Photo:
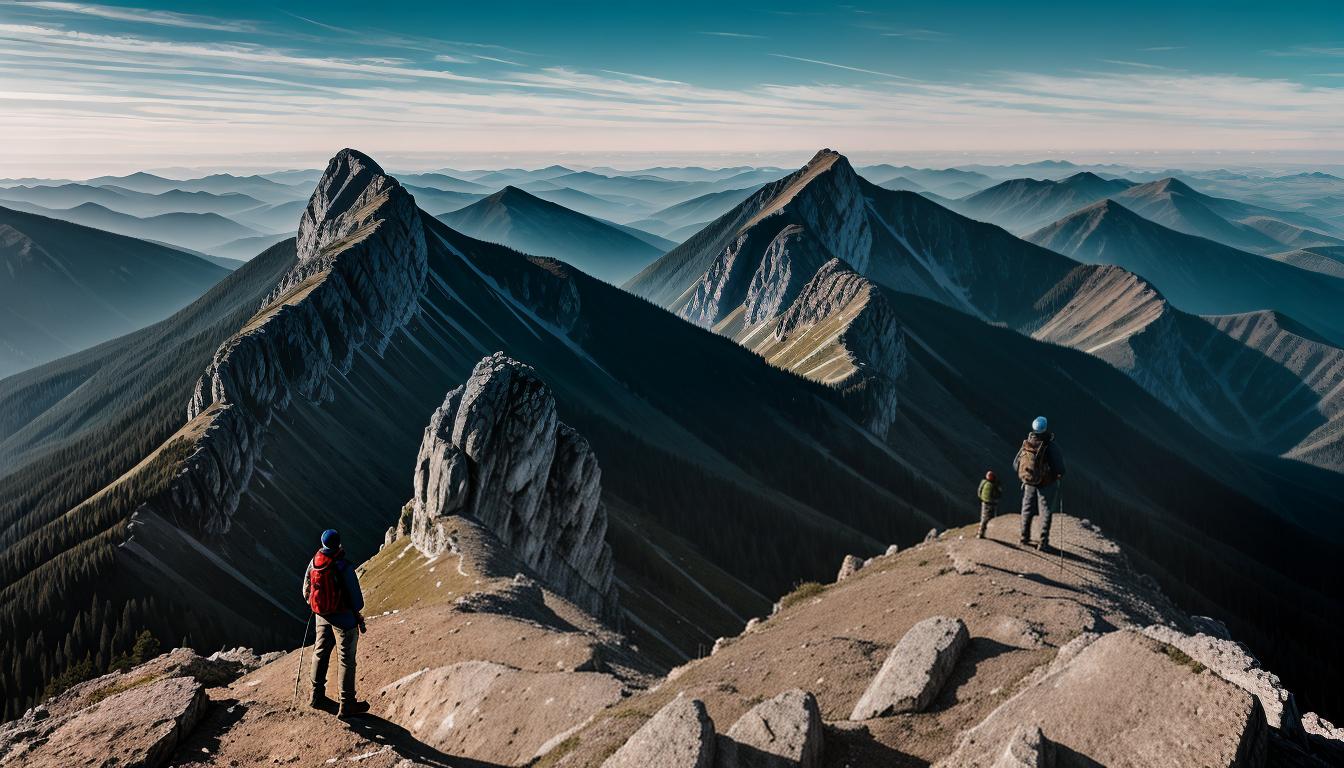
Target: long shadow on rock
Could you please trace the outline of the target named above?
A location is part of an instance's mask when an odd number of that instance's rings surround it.
[[[221,745],[221,736],[242,719],[248,709],[234,698],[218,701],[210,701],[205,715],[193,730],[178,746],[173,757],[165,764],[170,767],[186,762],[194,762],[204,754],[217,754]]]
[[[957,662],[952,673],[931,705],[924,711],[932,713],[948,709],[957,703],[956,691],[964,684],[971,680],[976,674],[980,665],[1000,655],[1022,649],[985,637],[972,637]]]
[[[373,714],[367,714],[344,721],[349,729],[367,740],[388,747],[401,758],[411,760],[414,764],[438,768],[504,768],[502,764],[491,763],[447,754],[417,739],[402,726]]]
[[[859,765],[887,766],[891,768],[928,768],[929,762],[877,741],[866,727],[854,728],[837,728],[829,726],[825,728],[823,765],[827,768],[844,768]]]
[[[1103,764],[1091,758],[1084,754],[1059,743],[1052,742],[1052,746],[1055,757],[1054,768],[1104,768]]]

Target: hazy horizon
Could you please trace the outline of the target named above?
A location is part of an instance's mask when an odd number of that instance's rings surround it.
[[[836,147],[862,163],[923,159],[926,164],[1064,158],[1088,162],[1164,156],[1217,166],[1219,157],[1300,167],[1344,162],[1344,46],[1315,32],[1310,20],[1329,17],[1329,3],[1304,3],[1293,9],[1137,3],[1122,14],[1081,5],[1064,16],[1045,3],[923,8],[786,3],[760,9],[690,1],[671,14],[644,7],[557,8],[533,2],[449,8],[411,1],[392,8],[300,0],[281,10],[260,2],[75,3],[62,0],[18,0],[0,5],[5,118],[0,135],[9,151],[0,165],[0,177],[73,177],[177,166],[221,169],[310,167],[347,145],[407,170],[465,163],[454,158],[681,156],[689,163],[796,165],[821,146]]]

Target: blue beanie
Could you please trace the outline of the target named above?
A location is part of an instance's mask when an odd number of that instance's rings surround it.
[[[321,543],[323,547],[332,550],[338,549],[341,544],[341,540],[340,533],[334,529],[327,529],[321,535]]]
[[[1032,422],[1032,431],[1038,433],[1044,433],[1048,427],[1048,422],[1045,416],[1039,416]]]

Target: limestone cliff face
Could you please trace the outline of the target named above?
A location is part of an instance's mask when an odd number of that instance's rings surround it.
[[[585,438],[557,420],[554,397],[531,367],[497,353],[478,363],[467,383],[451,391],[429,420],[416,463],[409,532],[413,544],[430,557],[450,549],[447,518],[460,514],[477,519],[494,533],[551,588],[597,616],[614,623],[619,615],[610,548],[605,540],[607,517],[601,501],[600,467]]]
[[[380,353],[394,333],[414,315],[425,283],[427,250],[414,198],[367,156],[346,148],[331,160],[303,215],[298,235],[298,261],[247,325],[221,345],[197,383],[186,413],[191,421],[185,431],[193,442],[181,471],[167,493],[173,519],[194,521],[194,528],[205,533],[227,533],[241,493],[246,489],[269,422],[297,396],[317,402],[329,396],[328,375],[348,371],[361,346]]]

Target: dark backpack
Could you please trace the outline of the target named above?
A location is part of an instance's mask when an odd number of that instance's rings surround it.
[[[339,612],[347,609],[348,604],[344,582],[343,568],[346,564],[340,560],[327,557],[319,553],[313,560],[309,573],[309,606],[314,613],[323,615]]]
[[[1057,477],[1054,468],[1050,465],[1048,454],[1049,439],[1033,439],[1034,435],[1024,440],[1020,451],[1017,469],[1019,479],[1025,484],[1040,487],[1047,486],[1054,482]]]

